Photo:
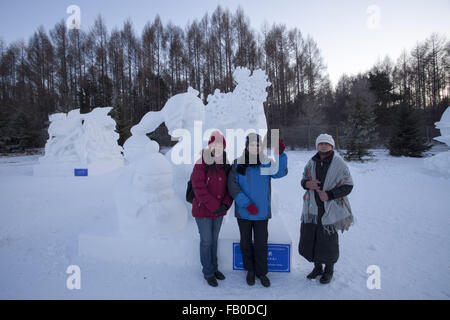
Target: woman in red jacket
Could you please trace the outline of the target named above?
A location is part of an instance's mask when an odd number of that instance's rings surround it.
[[[202,158],[198,160],[194,167],[191,178],[192,185],[195,196],[192,203],[192,214],[196,221],[200,235],[200,258],[203,269],[203,274],[209,285],[216,287],[218,284],[216,279],[224,280],[225,276],[218,270],[217,255],[217,246],[218,236],[223,218],[232,204],[233,200],[227,190],[227,177],[230,166],[227,162],[225,150],[226,142],[224,137],[217,131],[212,133],[208,143],[208,147],[202,151]]]

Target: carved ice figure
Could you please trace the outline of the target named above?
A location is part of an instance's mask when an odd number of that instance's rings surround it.
[[[215,128],[226,134],[227,129],[238,130],[245,132],[250,129],[264,136],[267,131],[267,122],[263,105],[267,98],[267,93],[266,88],[271,85],[264,71],[259,69],[250,74],[250,70],[245,68],[237,67],[233,73],[233,77],[236,83],[236,87],[232,92],[222,93],[216,89],[213,95],[209,95],[207,99],[208,103],[206,108],[205,121],[205,128],[210,129]],[[227,149],[231,150],[228,155],[230,161],[240,156],[245,147],[245,135],[242,135],[241,139],[237,139],[236,145],[233,137],[225,136],[231,140],[227,142]]]
[[[263,104],[267,97],[266,87],[270,85],[263,70],[256,70],[251,74],[249,70],[239,67],[233,74],[237,85],[233,92],[222,93],[218,90],[207,98],[208,103],[205,107],[197,91],[189,87],[188,92],[172,96],[160,111],[147,113],[131,130],[132,135],[124,144],[124,153],[127,164],[118,178],[114,190],[120,232],[111,236],[97,235],[79,235],[78,254],[92,257],[152,263],[160,262],[168,264],[198,265],[198,243],[192,238],[199,234],[191,216],[191,206],[185,200],[185,191],[194,163],[200,156],[200,152],[209,137],[208,131],[218,128],[227,138],[227,152],[230,161],[241,155],[245,145],[245,132],[250,129],[263,135],[267,132],[267,122],[265,117]],[[233,206],[225,218],[221,231],[219,258],[224,268],[229,269],[232,265],[231,245],[239,240],[239,232],[234,221]],[[273,218],[270,224],[270,241],[278,243],[293,243],[281,219],[275,215],[277,211],[276,190],[273,190]],[[164,122],[169,133],[178,142],[164,156],[159,151],[159,145],[146,136]],[[227,137],[227,129],[241,130],[241,135],[235,144],[234,137]],[[148,250],[145,244],[150,241],[159,250],[155,253]],[[183,248],[172,253],[174,247]],[[181,159],[188,163],[177,163]],[[200,121],[201,127],[196,126]]]
[[[114,170],[123,165],[122,147],[118,145],[119,134],[115,131],[116,123],[108,114],[112,108],[106,107],[104,108],[96,108],[89,113],[85,114],[80,114],[80,109],[71,110],[68,114],[62,113],[57,113],[49,116],[50,124],[48,130],[49,138],[45,146],[45,153],[43,157],[39,158],[39,163],[33,167],[35,175],[73,175],[74,168],[89,168],[89,175],[103,173]]]
[[[191,206],[185,200],[186,184],[190,177],[194,163],[199,158],[203,142],[203,134],[208,135],[208,130],[219,129],[223,134],[227,134],[227,129],[239,130],[243,133],[251,129],[264,135],[267,130],[267,122],[265,116],[263,104],[267,97],[266,87],[270,85],[265,74],[262,70],[255,70],[251,75],[249,70],[244,68],[237,68],[233,73],[236,85],[234,92],[222,93],[217,89],[213,95],[208,96],[208,103],[206,108],[200,99],[198,90],[189,88],[187,92],[171,97],[160,111],[147,113],[138,124],[131,129],[132,136],[124,143],[124,152],[128,165],[126,170],[117,182],[116,202],[118,210],[124,225],[131,225],[129,218],[134,217],[136,226],[150,225],[158,216],[162,219],[163,215],[161,210],[166,209],[167,219],[172,219],[171,215],[179,216],[180,221],[177,225],[182,226],[191,215]],[[158,152],[157,143],[146,137],[163,123],[167,126],[169,135],[178,142],[165,154],[165,158]],[[245,147],[245,135],[241,135],[236,146],[232,140],[226,146],[231,145],[234,152],[229,154],[230,161],[239,156]],[[170,203],[177,208],[170,208],[164,205],[159,199],[164,199],[164,203]],[[130,196],[119,196],[130,192]],[[130,229],[122,225],[120,229]],[[171,184],[173,189],[166,187]]]
[[[171,164],[159,151],[159,145],[154,141],[152,141],[147,138],[149,142],[144,149],[144,153],[140,159],[137,159],[127,167],[125,172],[120,176],[116,184],[115,193],[116,206],[119,214],[119,231],[123,234],[131,234],[135,236],[140,236],[150,235],[154,236],[168,235],[173,232],[180,230],[186,225],[187,218],[185,205],[175,195],[173,191],[173,173]]]
[[[193,143],[194,120],[204,122],[204,105],[198,97],[198,92],[190,87],[187,93],[179,94],[169,99],[161,111],[147,113],[136,126],[131,129],[132,136],[124,143],[124,151],[128,166],[117,182],[116,189],[116,204],[119,214],[120,228],[122,232],[134,232],[130,226],[135,226],[140,232],[155,233],[179,230],[186,224],[189,212],[189,207],[182,196],[185,191],[186,183],[193,166],[192,159],[189,164],[174,165],[171,161],[171,151],[167,152],[165,156],[159,153],[159,145],[145,135],[154,131],[160,124],[165,123],[172,138],[179,139],[178,144],[182,143],[185,136],[179,136],[177,129],[184,129],[191,132],[191,138]]]
[[[425,167],[429,170],[436,172],[445,177],[450,177],[450,151],[446,151],[438,154],[430,158],[425,159]],[[450,146],[450,105],[444,112],[442,116],[440,121],[435,123],[436,128],[440,129],[441,136],[433,138],[436,140],[444,143]]]

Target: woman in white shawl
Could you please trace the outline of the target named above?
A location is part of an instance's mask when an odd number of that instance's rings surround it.
[[[335,144],[333,138],[327,134],[320,134],[316,140],[316,146],[318,153],[310,159],[305,167],[301,184],[306,191],[303,200],[302,222],[300,231],[299,254],[309,261],[314,263],[314,269],[306,278],[313,279],[321,274],[320,282],[324,284],[329,283],[332,278],[335,264],[339,258],[338,230],[347,230],[353,222],[353,216],[347,196],[353,189],[353,181],[348,166],[340,156],[333,151]],[[325,263],[325,271],[321,265]]]

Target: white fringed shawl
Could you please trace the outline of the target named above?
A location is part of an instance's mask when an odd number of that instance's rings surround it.
[[[351,209],[350,203],[347,197],[343,197],[324,202],[325,212],[321,220],[323,226],[326,231],[330,233],[339,230],[347,229],[352,225],[354,220]],[[335,153],[326,175],[323,187],[323,191],[329,191],[337,186],[346,185],[353,185],[353,181],[348,167],[344,160],[338,155]],[[314,196],[314,190],[307,190],[303,198],[302,222],[307,223],[318,223],[318,208]],[[309,180],[316,180],[315,160],[310,159],[304,169],[303,178]]]

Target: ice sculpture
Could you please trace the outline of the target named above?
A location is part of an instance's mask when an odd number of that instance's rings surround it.
[[[167,178],[173,181],[173,191],[177,197],[173,199],[172,203],[183,203],[185,215],[190,218],[190,205],[184,200],[186,185],[192,171],[193,165],[200,155],[202,144],[209,138],[208,131],[219,129],[225,134],[230,130],[240,130],[242,136],[235,145],[233,136],[228,142],[227,152],[230,161],[240,156],[245,146],[245,132],[251,129],[264,135],[267,130],[267,122],[265,116],[263,104],[267,97],[266,87],[270,85],[263,70],[255,70],[251,75],[249,70],[244,68],[237,68],[233,73],[236,84],[234,92],[222,93],[217,89],[213,95],[208,96],[206,108],[202,103],[197,90],[190,88],[186,93],[178,94],[169,99],[160,112],[148,112],[135,127],[131,129],[132,136],[124,143],[125,158],[130,166],[117,183],[119,187],[129,191],[136,187],[130,184],[130,180],[126,175],[133,175],[136,169],[134,163],[143,157],[153,152],[146,151],[153,142],[145,135],[154,131],[161,123],[165,123],[172,138],[178,140],[177,144],[168,151],[165,156],[172,167],[172,176]],[[135,207],[133,198],[124,196],[123,200],[131,204],[116,203],[120,216],[125,208]],[[177,153],[181,146],[190,146],[183,151],[189,153],[184,163],[177,163],[173,160],[180,157]],[[125,214],[125,216],[138,216],[135,214]],[[188,134],[180,135],[180,128],[183,132]],[[126,186],[122,181],[128,181]],[[200,124],[200,129],[195,126]]]
[[[189,87],[188,92],[172,96],[160,111],[147,113],[131,130],[132,135],[124,144],[125,166],[115,185],[115,195],[119,233],[111,236],[91,235],[84,234],[79,236],[79,254],[109,260],[122,260],[153,263],[199,264],[198,251],[198,232],[191,216],[191,205],[185,201],[186,185],[195,162],[200,156],[201,149],[205,146],[211,131],[217,129],[223,132],[227,140],[227,153],[230,161],[240,156],[245,146],[245,136],[249,129],[264,135],[267,131],[267,124],[263,104],[267,97],[266,87],[270,85],[263,70],[256,70],[251,74],[249,70],[244,68],[237,68],[233,73],[236,84],[234,91],[222,94],[218,89],[207,98],[208,104],[204,105],[199,97],[199,92]],[[221,231],[218,254],[225,271],[232,268],[232,242],[239,242],[239,233],[234,216],[234,207],[231,207],[225,219]],[[272,213],[273,217],[269,225],[269,241],[280,243],[291,243],[290,237],[278,215],[278,211],[276,190],[273,190]],[[146,136],[164,122],[169,133],[178,142],[163,156],[159,151],[159,145]],[[161,249],[156,253],[150,252],[145,248],[148,242]],[[182,247],[183,256],[174,255],[170,248]],[[229,136],[229,130],[240,133],[241,137]],[[180,158],[188,161],[180,163],[175,160]],[[179,153],[188,152],[187,156]],[[182,146],[190,146],[183,150]]]
[[[433,156],[433,157],[425,159],[425,166],[427,169],[439,174],[445,177],[450,177],[450,151],[446,151],[448,152],[443,152]],[[442,116],[440,121],[435,123],[436,128],[440,129],[441,136],[433,138],[436,140],[444,143],[450,146],[450,105],[444,112]]]
[[[79,109],[72,110],[68,114],[62,113],[57,113],[49,116],[50,124],[48,130],[49,138],[45,146],[45,155],[38,159],[39,163],[32,168],[35,176],[73,176],[75,168],[83,168],[88,169],[88,174],[93,175],[102,174],[117,169],[123,165],[122,147],[118,145],[119,134],[115,132],[116,124],[114,120],[108,114],[112,108],[110,107],[96,108],[89,113],[85,114],[81,114]]]
[[[440,129],[441,135],[441,136],[435,138],[435,140],[442,142],[450,146],[450,105],[444,112],[441,118],[440,122],[435,123],[436,128]]]
[[[190,87],[187,93],[179,94],[169,99],[161,111],[147,113],[138,124],[131,128],[132,135],[124,144],[124,150],[127,167],[116,182],[115,193],[116,206],[119,217],[119,228],[121,233],[142,234],[167,234],[178,231],[184,227],[188,218],[188,207],[181,195],[187,183],[176,183],[175,179],[181,176],[184,180],[193,167],[189,165],[175,166],[170,162],[170,150],[166,156],[159,153],[159,144],[145,135],[154,131],[164,121],[172,138],[179,138],[176,133],[176,129],[181,128],[194,132],[194,121],[204,121],[204,106],[198,96],[198,92]],[[179,193],[175,192],[177,186]]]
[[[216,128],[226,135],[229,160],[232,160],[240,156],[245,146],[245,139],[237,139],[236,144],[232,136],[226,134],[228,130],[243,130],[245,133],[248,130],[254,130],[264,136],[267,131],[267,121],[265,115],[263,103],[267,100],[267,93],[266,88],[272,84],[267,81],[267,77],[264,71],[259,69],[250,74],[250,70],[240,67],[235,69],[233,76],[236,83],[236,88],[231,92],[221,93],[217,88],[213,95],[209,95],[207,99],[208,103],[206,107],[205,124],[205,129]],[[242,138],[246,138],[244,134]]]

